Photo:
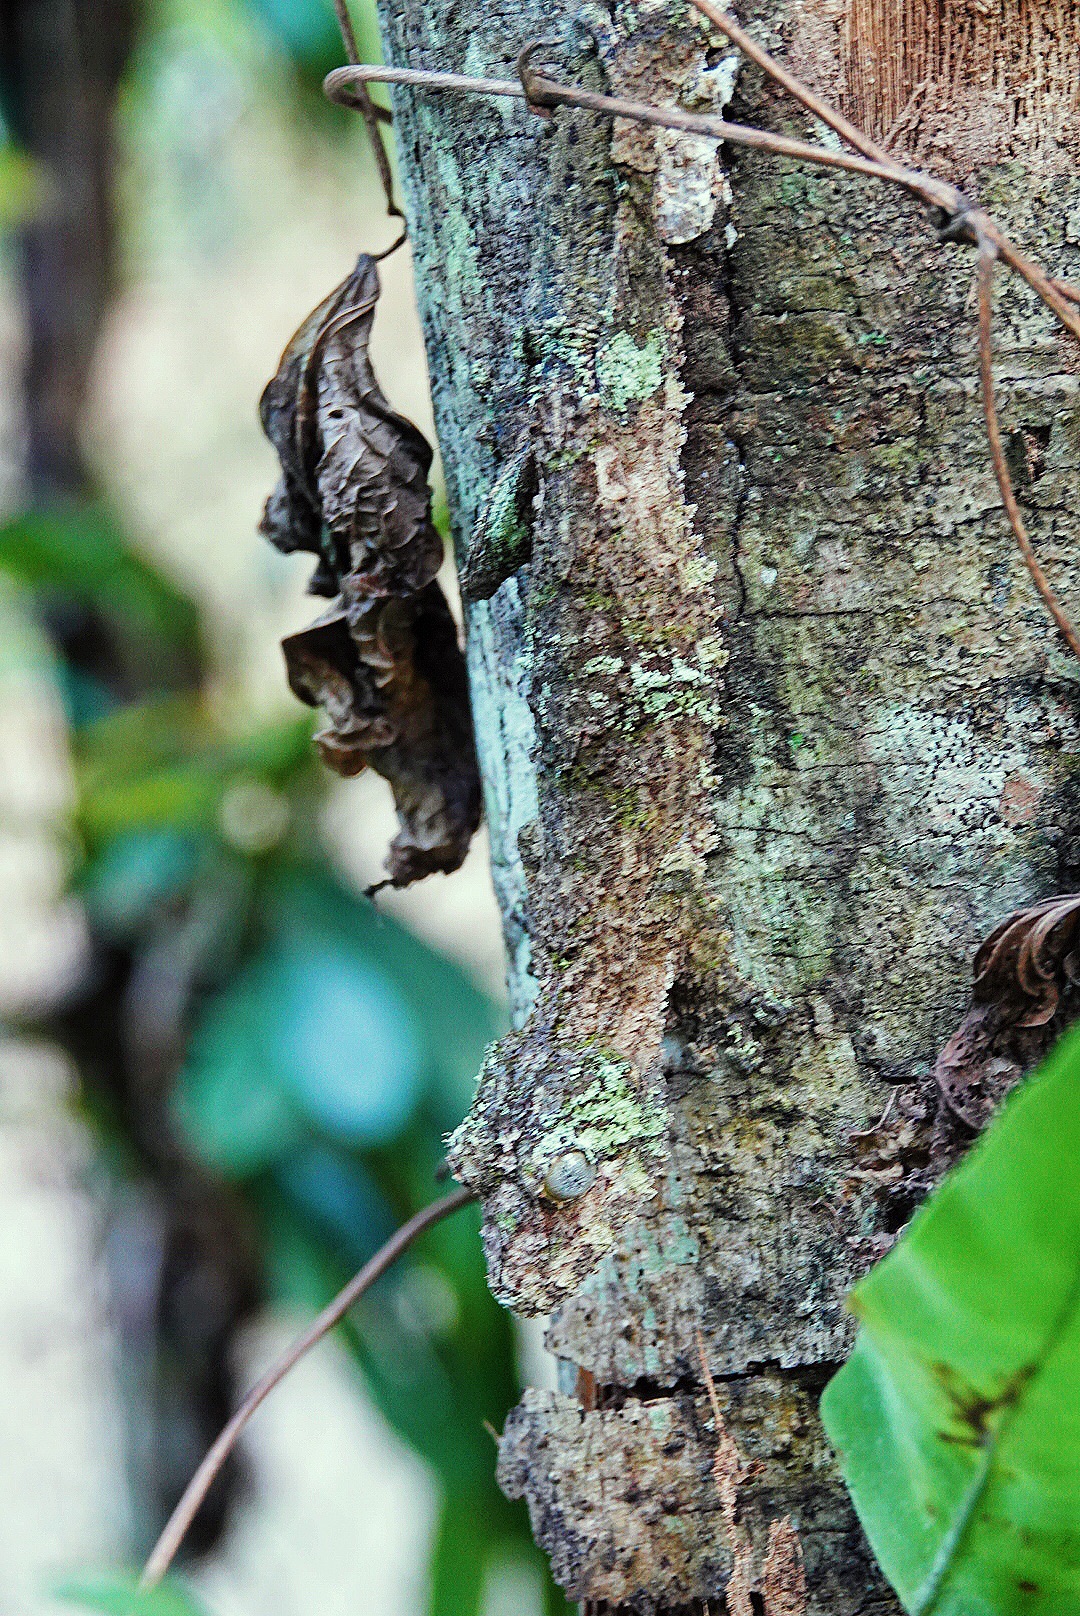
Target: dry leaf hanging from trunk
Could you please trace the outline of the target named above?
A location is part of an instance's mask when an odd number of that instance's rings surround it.
[[[1070,1020],[1076,1009],[1073,991],[1080,981],[1080,894],[1053,897],[1009,916],[985,939],[975,956],[971,1009],[939,1057],[934,1074],[949,1108],[972,1128],[981,1128],[1024,1070],[1040,1057],[1052,1039],[1048,1025],[1058,1016]]]
[[[315,738],[323,759],[340,774],[354,775],[369,764],[390,782],[402,828],[391,847],[388,865],[393,885],[402,886],[429,873],[457,869],[480,820],[481,798],[464,663],[451,613],[435,577],[444,552],[431,518],[428,482],[432,450],[418,429],[390,408],[375,379],[367,350],[379,291],[376,262],[362,254],[353,273],[304,321],[287,348],[259,406],[263,427],[278,453],[283,475],[267,502],[260,529],[282,552],[308,551],[319,557],[310,592],[334,598],[332,606],[311,627],[283,641],[290,686],[301,699],[323,710],[328,726]]]

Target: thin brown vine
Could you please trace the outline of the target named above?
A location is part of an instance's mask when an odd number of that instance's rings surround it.
[[[402,1255],[419,1235],[475,1198],[471,1190],[459,1188],[425,1208],[404,1223],[251,1388],[206,1455],[183,1494],[147,1560],[138,1586],[145,1591],[155,1588],[165,1576],[213,1482],[254,1413],[292,1368],[335,1326],[362,1295]]]
[[[361,113],[369,136],[386,201],[388,216],[405,218],[396,201],[390,160],[383,137],[381,124],[392,122],[392,114],[375,103],[365,85],[360,85],[357,90],[356,109]],[[334,7],[348,60],[352,64],[359,64],[360,56],[358,44],[348,9],[347,0],[333,0]]]

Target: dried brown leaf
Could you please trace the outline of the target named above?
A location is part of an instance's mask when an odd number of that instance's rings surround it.
[[[1007,916],[982,943],[974,958],[972,1004],[968,1014],[939,1057],[934,1072],[945,1101],[956,1116],[973,1128],[981,1128],[1032,1058],[1039,1055],[1046,1040],[1037,1033],[1066,1010],[1063,1002],[1080,980],[1080,895],[1059,895]]]
[[[283,551],[310,550],[324,563],[316,576],[322,593],[333,576],[353,593],[414,593],[435,577],[443,558],[442,544],[430,518],[430,491],[427,480],[433,453],[420,431],[389,407],[373,373],[368,348],[380,288],[375,260],[362,253],[353,272],[307,317],[288,345],[259,405],[263,428],[278,452],[283,476],[266,505],[261,530]]]
[[[260,529],[281,551],[309,551],[319,558],[309,589],[334,603],[311,627],[283,641],[290,686],[304,702],[322,708],[328,723],[316,739],[322,758],[339,773],[352,776],[370,764],[391,783],[402,829],[392,845],[388,865],[393,885],[402,886],[431,872],[458,868],[480,819],[480,789],[463,656],[448,605],[435,579],[444,551],[431,519],[430,446],[414,426],[391,409],[376,380],[367,351],[380,287],[375,260],[362,254],[353,272],[308,316],[290,342],[259,405],[263,427],[277,451],[283,472],[266,505]]]

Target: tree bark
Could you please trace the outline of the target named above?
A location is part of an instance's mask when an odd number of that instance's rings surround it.
[[[817,1415],[817,1395],[853,1340],[844,1298],[967,1135],[941,1113],[930,1071],[966,1000],[973,947],[1007,910],[1076,882],[1077,671],[1055,638],[1011,547],[981,430],[970,254],[936,244],[917,205],[858,180],[562,110],[546,123],[514,105],[406,93],[394,95],[402,165],[458,557],[467,586],[471,677],[517,1028],[488,1058],[473,1111],[451,1145],[456,1174],[482,1191],[492,1287],[510,1308],[549,1315],[548,1341],[565,1369],[560,1393],[527,1392],[499,1447],[503,1487],[528,1498],[535,1530],[569,1596],[606,1608],[843,1616],[896,1611],[837,1478]],[[913,8],[858,0],[762,0],[742,20],[821,92],[948,178],[969,183],[1055,274],[1077,279],[1076,0],[1060,0],[1055,29],[1029,0],[918,0]],[[812,123],[677,5],[590,3],[555,15],[541,0],[382,0],[387,54],[402,64],[506,76],[525,40],[543,36],[565,79],[813,137]],[[1049,318],[1021,287],[998,290],[998,370],[1011,455],[1037,545],[1067,601],[1080,599],[1069,534],[1080,460],[1078,381]]]

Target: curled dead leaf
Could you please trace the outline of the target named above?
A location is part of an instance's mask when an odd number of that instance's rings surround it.
[[[333,598],[333,605],[309,628],[283,641],[290,686],[300,699],[323,710],[327,725],[315,739],[324,761],[342,775],[355,775],[369,764],[391,784],[402,829],[392,844],[388,866],[394,886],[461,865],[480,817],[481,799],[464,661],[453,619],[435,577],[443,558],[443,545],[432,522],[428,477],[433,452],[418,429],[390,408],[374,377],[368,347],[380,287],[375,259],[361,254],[354,271],[309,315],[289,343],[260,403],[261,424],[277,451],[283,473],[265,506],[260,530],[283,552],[308,551],[318,558],[310,592]]]
[[[1080,894],[1055,896],[1007,916],[981,944],[973,963],[972,1007],[936,1062],[935,1077],[948,1107],[969,1126],[980,1130],[1027,1065],[1039,1057],[1047,1040],[1038,1033],[1067,1008],[1063,1002],[1080,982]]]

